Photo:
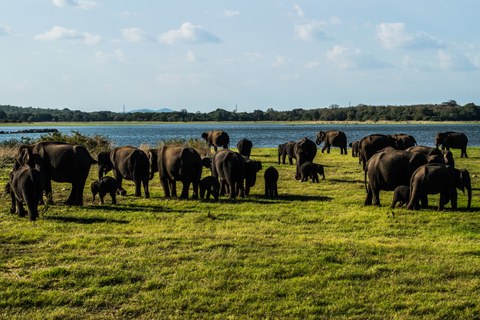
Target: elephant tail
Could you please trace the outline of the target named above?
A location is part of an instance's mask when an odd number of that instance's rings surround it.
[[[368,192],[367,183],[367,177],[368,167],[366,167],[364,171],[364,184],[366,192]]]

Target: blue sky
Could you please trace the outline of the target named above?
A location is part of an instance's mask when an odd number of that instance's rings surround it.
[[[219,108],[239,111],[309,109],[337,104],[341,107],[360,104],[379,105],[405,105],[427,103],[440,103],[452,99],[463,105],[471,102],[479,104],[480,72],[479,1],[410,1],[339,0],[331,1],[228,1],[204,1],[46,0],[0,0],[0,104],[46,108],[92,111],[106,110],[117,111],[145,108],[209,112]]]

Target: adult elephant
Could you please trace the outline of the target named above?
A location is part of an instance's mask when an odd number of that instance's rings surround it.
[[[135,183],[135,196],[141,196],[141,189],[142,183],[144,190],[144,198],[149,198],[149,169],[150,167],[149,160],[145,152],[138,148],[130,146],[122,146],[114,148],[109,151],[103,151],[99,153],[97,158],[98,164],[98,176],[100,178],[106,173],[112,170],[113,174],[119,185],[119,189],[123,192],[122,179],[131,180]]]
[[[294,152],[296,160],[296,168],[295,179],[299,181],[301,177],[300,174],[300,166],[306,162],[312,162],[315,157],[317,152],[317,148],[315,142],[312,141],[305,137],[295,143]]]
[[[148,154],[150,165],[150,179],[152,179],[155,172],[159,172],[159,176],[162,187],[164,191],[164,196],[168,198],[177,196],[176,189],[176,181],[181,181],[183,186],[180,198],[188,198],[188,191],[191,184],[193,188],[192,198],[198,199],[198,189],[201,177],[202,169],[202,160],[198,152],[194,149],[190,147],[175,145],[165,145],[155,149],[149,149]]]
[[[454,160],[452,152],[448,150],[440,150],[436,148],[432,147],[424,146],[412,146],[414,147],[407,148],[406,151],[415,152],[419,152],[428,156],[439,156],[443,164],[450,165],[454,168]]]
[[[245,193],[244,183],[246,166],[244,157],[238,153],[228,149],[224,149],[215,153],[211,158],[210,168],[212,176],[218,178],[220,183],[220,191],[222,196],[228,186],[229,193],[228,197],[232,199],[236,197],[244,197]]]
[[[253,146],[252,141],[249,140],[245,138],[243,138],[237,143],[237,147],[238,151],[240,154],[249,158],[251,154],[251,150]]]
[[[410,135],[401,133],[403,134],[399,134],[387,135],[393,137],[396,141],[397,149],[402,150],[404,150],[410,147],[416,146],[418,144],[417,143],[414,137]]]
[[[352,157],[358,157],[359,155],[359,141],[357,140],[355,141],[354,141],[350,143],[349,142],[349,147],[351,147],[352,151]]]
[[[345,134],[343,131],[333,130],[326,131],[319,131],[316,137],[315,144],[319,145],[323,142],[324,144],[321,150],[322,154],[326,148],[328,154],[330,152],[330,147],[332,146],[340,148],[342,154],[347,154],[347,139]]]
[[[410,184],[410,178],[417,168],[428,163],[428,159],[426,155],[420,153],[403,151],[404,150],[392,150],[394,151],[382,152],[375,154],[368,160],[365,172],[365,181],[368,176],[368,184],[366,185],[367,193],[364,204],[365,206],[372,205],[380,206],[379,194],[381,190],[394,191],[397,186]]]
[[[248,158],[244,156],[245,164],[245,196],[249,196],[250,187],[251,188],[255,185],[257,172],[258,172],[262,169],[262,165],[260,161],[256,161]]]
[[[440,199],[438,207],[438,210],[442,210],[446,204],[451,201],[452,210],[456,210],[457,206],[457,188],[463,191],[467,188],[468,200],[467,209],[470,209],[471,201],[471,179],[468,171],[464,169],[456,169],[451,166],[441,164],[428,164],[418,168],[411,177],[410,186],[410,200],[407,206],[408,210],[418,209],[419,205],[418,206],[419,199],[426,198],[427,194],[436,194],[440,193]],[[423,205],[426,206],[427,202]]]
[[[37,169],[42,175],[44,179],[45,194],[49,203],[53,203],[52,198],[52,188],[51,181],[62,183],[71,183],[72,186],[70,194],[65,204],[70,205],[83,205],[83,193],[85,184],[92,164],[97,163],[91,156],[85,147],[61,142],[49,141],[36,143],[32,145],[24,145],[20,146],[16,158],[16,166],[28,165]]]
[[[440,133],[436,133],[435,140],[435,147],[437,148],[441,145],[442,150],[450,150],[450,148],[455,149],[461,149],[461,157],[468,157],[466,150],[468,142],[468,138],[465,134],[458,132],[444,132]]]
[[[227,133],[223,131],[219,130],[215,130],[211,131],[202,133],[202,137],[207,143],[209,150],[213,144],[214,150],[216,153],[218,147],[220,146],[224,148],[228,148],[229,142],[229,137]]]
[[[282,164],[285,164],[285,160],[288,155],[289,164],[293,166],[293,160],[291,159],[295,158],[295,155],[294,150],[296,142],[292,141],[286,143],[278,145],[278,164],[280,164],[280,160],[282,159]]]
[[[397,149],[397,140],[391,136],[380,134],[373,134],[363,137],[359,142],[359,159],[362,163],[363,169],[364,171],[366,169],[367,161],[377,152],[387,147],[392,147]]]

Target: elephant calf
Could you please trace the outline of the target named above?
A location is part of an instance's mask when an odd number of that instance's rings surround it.
[[[397,186],[394,191],[393,200],[391,205],[390,208],[395,208],[395,206],[399,207],[404,205],[404,204],[408,203],[410,195],[410,187],[405,185],[400,185],[402,186]]]
[[[209,200],[212,195],[216,202],[217,201],[218,201],[220,186],[219,182],[217,178],[212,176],[209,176],[202,179],[199,184],[200,192],[200,199],[203,199],[206,192],[206,199]]]
[[[28,166],[21,166],[15,168],[11,171],[9,180],[6,187],[6,191],[10,193],[12,202],[10,213],[17,213],[19,217],[25,217],[24,203],[27,207],[29,220],[34,222],[38,217],[38,205],[42,198],[42,192],[43,194],[45,184],[43,176],[39,171]]]
[[[265,186],[265,196],[272,198],[277,197],[278,195],[277,184],[279,176],[278,171],[272,166],[270,166],[270,167],[266,169],[264,174]]]
[[[100,202],[102,204],[104,204],[104,196],[109,193],[112,199],[112,204],[116,204],[116,194],[119,194],[123,196],[126,195],[126,191],[120,188],[120,186],[117,181],[113,177],[105,176],[91,183],[92,203],[94,203],[96,194],[99,194]]]
[[[323,179],[325,179],[324,169],[322,165],[313,163],[311,162],[306,162],[299,168],[301,180],[300,178],[301,183],[302,182],[306,181],[310,178],[314,183],[318,183],[319,181],[318,174],[322,175]]]

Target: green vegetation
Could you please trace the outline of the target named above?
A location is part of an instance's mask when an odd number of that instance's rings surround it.
[[[468,169],[472,176],[473,198],[471,211],[465,211],[467,196],[459,192],[459,210],[436,212],[437,196],[430,196],[430,209],[412,212],[403,209],[388,209],[393,192],[381,192],[382,207],[363,207],[365,192],[363,173],[356,157],[339,155],[339,149],[333,148],[330,154],[318,153],[315,162],[325,165],[326,179],[317,184],[294,181],[294,166],[277,165],[276,149],[253,149],[251,158],[262,161],[263,168],[249,198],[232,200],[223,198],[218,202],[194,200],[164,199],[157,175],[151,182],[151,199],[133,198],[134,185],[125,180],[128,195],[117,199],[119,205],[111,205],[108,195],[105,205],[92,204],[88,183],[96,179],[96,167],[92,167],[85,191],[85,207],[62,206],[70,191],[67,184],[54,184],[54,205],[39,209],[44,212],[35,224],[8,213],[10,201],[6,195],[0,201],[0,317],[6,319],[170,319],[227,319],[232,318],[317,319],[346,318],[364,319],[415,318],[450,319],[480,317],[480,248],[479,191],[480,148],[469,148],[470,159],[459,159],[459,150],[453,150],[457,167]],[[268,199],[263,196],[263,171],[272,164],[280,172],[279,199]],[[0,184],[6,184],[9,167],[0,168]]]
[[[480,121],[480,107],[471,102],[461,107],[454,99],[440,104],[428,104],[405,106],[370,106],[362,104],[351,107],[341,107],[335,103],[327,108],[317,108],[308,110],[296,109],[289,111],[276,111],[271,108],[266,111],[256,110],[250,113],[244,112],[229,111],[220,108],[208,113],[197,112],[191,113],[184,110],[177,112],[166,112],[162,113],[152,112],[118,113],[109,111],[85,112],[77,110],[73,111],[66,108],[61,110],[56,109],[26,108],[4,105],[0,105],[0,122],[86,122],[94,121],[109,122],[139,121],[180,122],[211,121],[413,121]]]

